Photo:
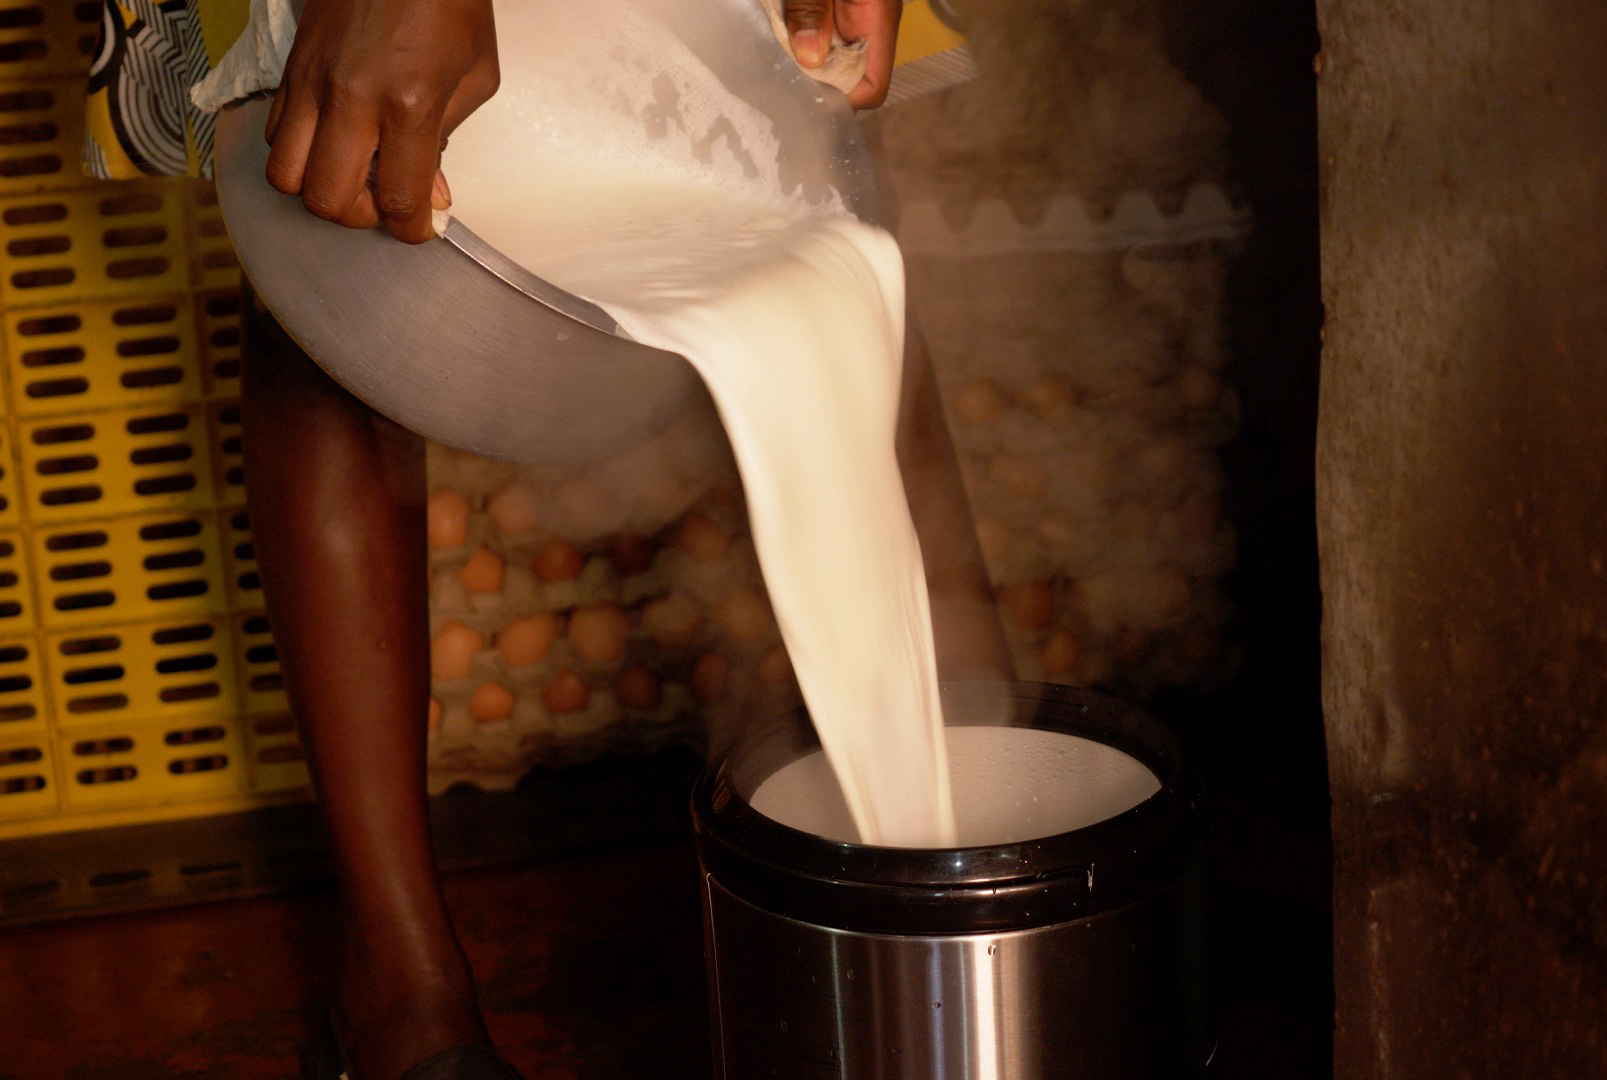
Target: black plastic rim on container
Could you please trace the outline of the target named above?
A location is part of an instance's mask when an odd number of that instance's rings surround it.
[[[864,933],[957,934],[1011,931],[1053,925],[1112,911],[1160,891],[1181,878],[1204,853],[1204,802],[1197,775],[1184,759],[1179,738],[1141,710],[1105,696],[1061,686],[1029,683],[961,682],[942,686],[944,709],[953,724],[1006,697],[1010,706],[1005,723],[1067,733],[1099,741],[1133,756],[1155,773],[1162,787],[1136,807],[1089,827],[1032,840],[990,846],[946,849],[889,848],[837,842],[788,827],[753,810],[746,798],[775,770],[819,745],[802,709],[760,729],[703,772],[695,787],[692,802],[695,837],[704,872],[732,893],[764,909],[811,924]]]

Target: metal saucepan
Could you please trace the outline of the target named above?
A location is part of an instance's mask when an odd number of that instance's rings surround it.
[[[585,462],[622,450],[669,423],[698,382],[685,360],[619,336],[607,314],[559,287],[502,264],[470,236],[409,246],[378,230],[352,230],[320,220],[266,183],[266,100],[251,100],[220,115],[215,146],[216,183],[223,216],[246,274],[257,292],[289,334],[333,377],[376,410],[433,440],[488,456],[530,463]],[[821,87],[789,61],[755,0],[637,0],[669,24],[726,85],[772,120],[780,148],[782,181],[811,190],[835,189],[854,213],[874,221],[877,207],[873,172],[855,119],[839,93]],[[507,113],[513,139],[522,99],[534,91],[522,75],[540,64],[540,34],[501,39],[502,89],[477,115],[477,123]]]

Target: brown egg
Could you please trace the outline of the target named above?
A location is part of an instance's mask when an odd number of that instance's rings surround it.
[[[732,535],[702,514],[694,513],[686,518],[676,534],[676,544],[695,561],[706,563],[717,562],[727,554],[732,542]]]
[[[617,527],[620,514],[620,501],[613,493],[603,490],[593,478],[587,477],[566,484],[555,491],[552,498],[552,510],[553,528],[565,534],[588,540],[605,534]]]
[[[672,592],[646,605],[642,613],[642,627],[662,647],[674,648],[690,645],[696,640],[700,617],[698,605],[684,592]]]
[[[620,576],[628,576],[645,571],[650,567],[654,554],[654,547],[644,538],[634,534],[623,534],[614,538],[609,547],[609,554]]]
[[[488,682],[479,686],[471,696],[468,706],[471,713],[477,722],[484,724],[505,721],[511,716],[515,701],[515,694],[499,682]]]
[[[443,716],[443,707],[440,701],[432,696],[428,701],[427,712],[427,731],[434,732],[439,730]]]
[[[608,603],[578,608],[570,616],[568,622],[568,635],[577,655],[584,663],[595,664],[618,662],[623,656],[630,629],[629,619],[619,607]]]
[[[1221,393],[1221,383],[1213,373],[1197,367],[1189,367],[1178,377],[1177,386],[1181,396],[1186,405],[1192,408],[1206,408],[1216,403]]]
[[[1039,521],[1036,530],[1037,537],[1044,546],[1054,551],[1061,552],[1070,550],[1081,537],[1077,526],[1066,516],[1059,514],[1048,514]]]
[[[589,701],[590,689],[578,674],[570,670],[565,670],[558,673],[544,688],[543,695],[547,709],[553,713],[562,713],[580,711],[586,708]]]
[[[572,580],[579,575],[584,564],[584,556],[575,546],[561,539],[555,539],[550,541],[539,550],[532,560],[531,569],[538,579],[544,583]]]
[[[764,595],[756,588],[744,587],[736,590],[720,602],[716,610],[716,617],[722,629],[734,640],[745,642],[761,641],[768,636],[775,625],[770,607]]]
[[[431,673],[434,678],[451,680],[464,678],[469,674],[475,654],[486,645],[482,634],[455,620],[450,620],[443,625],[431,643]]]
[[[777,647],[769,652],[760,664],[759,675],[762,681],[774,685],[789,682],[793,677],[793,671],[789,656],[784,647]]]
[[[459,580],[468,592],[476,594],[487,594],[499,591],[502,586],[505,566],[503,557],[483,546],[474,551],[459,572]]]
[[[1061,415],[1077,402],[1077,393],[1066,379],[1053,373],[1045,373],[1037,379],[1024,395],[1025,402],[1043,417],[1050,418]]]
[[[1054,608],[1054,591],[1048,582],[1038,581],[1006,586],[997,591],[1000,603],[1014,624],[1024,630],[1039,631],[1046,629],[1053,622]]]
[[[710,702],[717,701],[727,693],[729,680],[729,662],[722,656],[717,653],[709,652],[700,657],[692,671],[690,681],[693,691],[700,699]]]
[[[511,620],[497,633],[496,644],[508,668],[516,668],[539,664],[547,655],[550,647],[559,635],[561,628],[559,618],[551,612],[543,612],[535,615]]]
[[[996,384],[987,378],[977,378],[966,383],[953,393],[950,399],[954,414],[965,423],[978,425],[992,423],[1000,418],[1006,407],[1005,396]]]
[[[616,686],[616,694],[621,705],[629,709],[640,711],[649,711],[657,707],[661,698],[661,688],[659,680],[653,673],[644,667],[636,666],[628,669],[621,675]]]
[[[1043,465],[1033,457],[1007,452],[999,452],[993,456],[988,473],[989,482],[1015,498],[1034,499],[1041,497],[1046,490],[1047,478]]]
[[[1051,677],[1065,676],[1075,672],[1080,655],[1080,646],[1078,640],[1068,631],[1060,629],[1049,634],[1040,651],[1040,659],[1045,675]]]
[[[535,489],[524,483],[514,482],[499,490],[488,500],[487,509],[494,522],[499,533],[504,536],[523,536],[533,534],[539,526],[538,495]]]
[[[1184,482],[1191,460],[1191,452],[1189,446],[1181,437],[1151,439],[1137,454],[1136,465],[1148,483],[1150,490],[1166,490]]]
[[[459,491],[443,488],[434,492],[429,498],[426,509],[428,544],[435,548],[452,548],[460,546],[467,541],[467,526],[471,507],[468,498]]]

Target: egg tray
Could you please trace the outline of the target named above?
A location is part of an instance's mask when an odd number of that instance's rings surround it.
[[[658,439],[651,453],[633,452],[627,468],[614,461],[579,470],[508,466],[432,446],[432,722],[430,772],[432,790],[467,781],[488,787],[510,787],[533,766],[562,767],[612,754],[720,744],[750,714],[789,707],[798,696],[753,554],[733,463],[713,411],[700,403]],[[459,499],[460,531],[442,530],[438,498]],[[547,628],[534,645],[515,641],[515,627],[533,622]],[[548,512],[526,514],[520,504]],[[655,470],[638,468],[651,457]]]
[[[990,577],[995,584],[1008,640],[1020,677],[1110,686],[1139,695],[1170,687],[1209,688],[1232,676],[1234,656],[1223,629],[1230,612],[1221,580],[1234,562],[1234,537],[1222,509],[1220,449],[1238,430],[1237,398],[1224,382],[1223,278],[1230,241],[1220,238],[1080,251],[1025,245],[1022,250],[979,253],[968,245],[909,258],[912,311],[931,351]]]

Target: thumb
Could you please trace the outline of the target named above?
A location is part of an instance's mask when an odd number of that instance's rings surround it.
[[[789,33],[793,50],[799,64],[807,68],[819,67],[826,59],[833,33],[832,0],[783,0],[783,18]]]

